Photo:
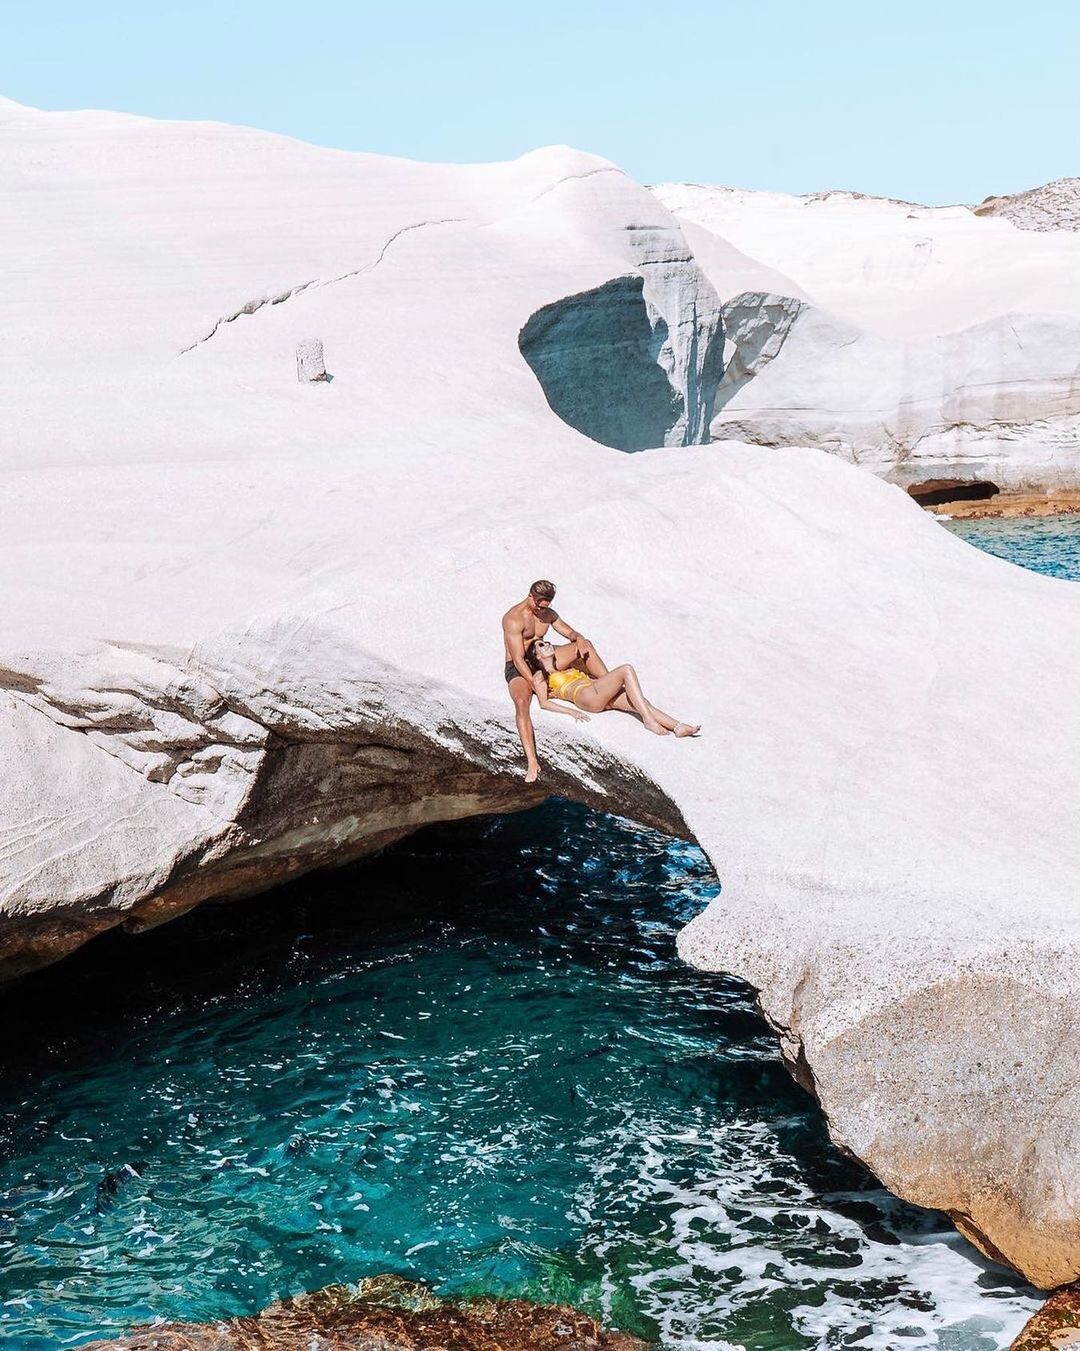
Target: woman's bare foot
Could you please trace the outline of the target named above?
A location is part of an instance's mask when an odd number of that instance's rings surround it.
[[[647,730],[661,736],[665,736],[669,734],[669,730],[653,719],[646,719],[642,718],[643,724]]]
[[[530,784],[536,782],[540,773],[540,766],[537,764],[528,768],[524,779],[525,783]]]
[[[692,725],[681,722],[678,722],[673,730],[676,737],[691,737],[699,735],[701,730],[701,725]]]

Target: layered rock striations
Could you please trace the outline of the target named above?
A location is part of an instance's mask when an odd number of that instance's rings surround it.
[[[1080,592],[970,550],[897,489],[816,449],[692,443],[711,395],[720,304],[671,215],[611,164],[559,148],[497,166],[427,166],[327,151],[252,131],[93,114],[43,114],[3,105],[0,151],[12,206],[2,320],[27,378],[0,384],[5,429],[0,521],[6,623],[0,645],[0,953],[7,976],[56,958],[106,926],[155,924],[207,898],[252,892],[303,869],[356,857],[428,821],[529,805],[540,791],[556,791],[701,841],[725,888],[681,940],[688,959],[750,980],[797,1076],[820,1097],[834,1137],[906,1198],[946,1209],[977,1243],[1049,1286],[1080,1271],[1075,909],[1077,764]],[[561,611],[613,661],[632,660],[656,701],[706,725],[698,741],[651,738],[629,717],[541,720],[541,790],[524,787],[497,636],[500,615],[536,575],[554,577]],[[602,370],[602,333],[577,302],[615,294],[636,331],[615,327],[610,359],[668,444],[630,455],[582,434],[608,412],[570,373]],[[318,334],[332,381],[298,382],[295,349]],[[740,268],[741,251],[716,245],[713,264]]]
[[[1080,334],[1080,236],[1070,232],[1067,205],[1077,197],[1068,180],[1015,199],[1000,199],[1000,208],[932,208],[845,193],[824,193],[802,198],[691,185],[663,185],[654,191],[683,221],[700,261],[724,301],[729,357],[716,405],[712,434],[768,445],[818,445],[910,488],[932,479],[991,482],[1005,494],[1066,496],[1080,490],[1080,386],[1075,355]]]

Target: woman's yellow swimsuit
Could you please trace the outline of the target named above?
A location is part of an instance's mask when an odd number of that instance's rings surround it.
[[[571,668],[564,671],[554,671],[547,676],[548,690],[551,696],[574,704],[574,695],[582,687],[593,683],[591,677],[579,670]]]

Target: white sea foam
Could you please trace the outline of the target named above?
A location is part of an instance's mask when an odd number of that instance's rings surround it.
[[[632,1202],[661,1205],[666,1217],[665,1233],[653,1236],[652,1252],[666,1251],[674,1257],[662,1267],[651,1266],[632,1279],[643,1310],[658,1323],[664,1345],[692,1351],[729,1351],[744,1344],[731,1338],[732,1328],[774,1328],[786,1318],[793,1335],[792,1346],[865,1348],[870,1351],[1004,1351],[1040,1301],[1039,1295],[981,1258],[937,1213],[914,1210],[882,1190],[816,1195],[801,1181],[796,1159],[785,1151],[771,1124],[741,1120],[710,1129],[704,1116],[701,1130],[646,1140],[629,1128],[610,1157],[613,1176],[616,1157],[635,1150],[640,1156]],[[610,1209],[603,1169],[576,1202],[581,1212],[599,1217]],[[690,1182],[673,1180],[671,1146],[695,1151]],[[602,1244],[614,1256],[626,1235]]]

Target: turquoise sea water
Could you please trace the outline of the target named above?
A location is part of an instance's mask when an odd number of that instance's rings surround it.
[[[948,528],[974,546],[1032,570],[1073,580],[1080,580],[1080,516],[1069,514],[1041,518],[954,520],[946,522]]]
[[[556,801],[526,815],[432,829],[358,868],[313,877],[248,902],[203,909],[144,936],[109,935],[0,996],[0,1343],[17,1351],[73,1346],[154,1316],[197,1320],[256,1311],[279,1295],[390,1270],[457,1292],[490,1292],[569,1301],[667,1345],[773,1351],[838,1347],[980,1351],[1006,1347],[1039,1296],[979,1259],[941,1216],[901,1205],[830,1145],[817,1107],[788,1077],[744,987],[682,967],[674,953],[675,934],[719,886],[697,849]],[[1061,522],[954,523],[978,544],[1061,569],[1077,568],[1077,532],[1054,544]]]
[[[684,968],[674,955],[674,935],[717,886],[698,850],[564,803],[525,815],[431,830],[364,866],[307,880],[249,902],[204,909],[142,937],[110,936],[15,990],[5,1002],[6,1066],[0,1085],[0,1339],[25,1351],[71,1345],[153,1315],[197,1319],[255,1311],[276,1296],[389,1269],[456,1291],[489,1291],[572,1301],[652,1338],[717,1347],[1002,1347],[1033,1302],[1028,1291],[976,1259],[939,1216],[900,1205],[829,1145],[817,1108],[789,1078],[743,987]]]

